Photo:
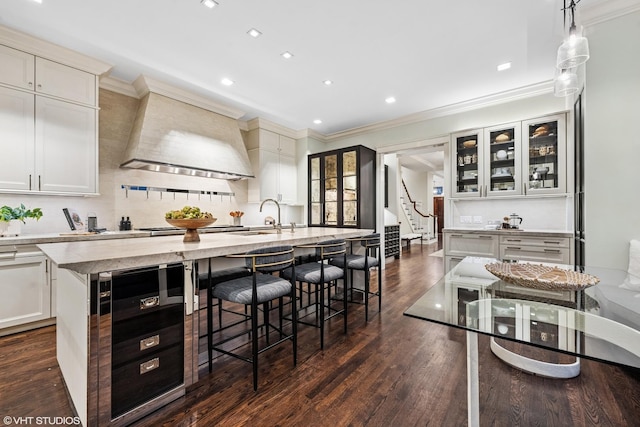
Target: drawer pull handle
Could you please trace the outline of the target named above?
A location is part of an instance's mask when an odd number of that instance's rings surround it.
[[[492,239],[493,237],[494,236],[481,235],[477,237],[480,237],[478,238],[485,239]]]
[[[521,250],[521,247],[507,247],[507,249],[514,250]]]
[[[506,239],[506,241],[511,242],[521,242],[521,239]]]
[[[145,362],[141,363],[140,366],[140,375],[142,375],[151,371],[158,368],[159,366],[159,358],[155,358]]]
[[[562,242],[558,241],[544,241],[545,244],[558,244],[558,245]]]
[[[451,234],[451,237],[464,237],[460,234]]]
[[[560,250],[558,249],[546,249],[545,247],[544,252],[553,253],[560,253]]]
[[[142,310],[147,309],[158,306],[160,302],[159,297],[160,296],[154,296],[152,297],[144,298],[140,300],[140,309]]]
[[[160,344],[160,339],[159,335],[155,335],[150,337],[140,340],[140,351],[142,351],[146,349],[154,347]]]

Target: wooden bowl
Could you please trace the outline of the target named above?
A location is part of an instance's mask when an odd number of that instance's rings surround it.
[[[217,218],[209,218],[205,219],[165,219],[169,224],[175,227],[181,228],[185,228],[186,232],[183,239],[183,242],[196,242],[200,241],[199,235],[196,229],[208,226],[216,222]]]

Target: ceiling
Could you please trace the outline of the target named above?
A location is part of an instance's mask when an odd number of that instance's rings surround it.
[[[0,24],[28,33],[112,64],[110,76],[129,82],[143,74],[244,111],[243,120],[260,117],[297,130],[308,128],[328,135],[534,84],[553,80],[556,50],[563,38],[562,0],[467,0],[445,1],[421,0],[384,1],[378,0],[336,0],[314,1],[290,0],[217,0],[219,5],[211,10],[197,0],[112,1],[68,0],[1,0],[0,5]],[[263,33],[259,38],[250,37],[246,31],[254,27]],[[577,10],[593,4],[606,0],[582,0]],[[496,66],[505,62],[513,63],[509,70],[498,72]],[[235,81],[230,87],[220,84],[223,77]],[[288,60],[280,56],[286,50],[294,55]],[[396,103],[386,104],[385,98],[396,97]],[[334,82],[329,87],[323,83],[327,78]]]

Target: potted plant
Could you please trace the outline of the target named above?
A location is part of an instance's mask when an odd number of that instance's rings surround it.
[[[13,208],[5,205],[0,208],[0,236],[16,236],[20,234],[21,228],[21,223],[25,223],[25,219],[30,218],[38,220],[42,217],[43,214],[41,208],[27,209],[22,203],[19,207]]]

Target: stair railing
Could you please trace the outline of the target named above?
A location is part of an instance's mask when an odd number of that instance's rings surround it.
[[[420,217],[429,219],[432,227],[428,232],[429,237],[436,236],[437,222],[437,217],[433,214],[421,212],[418,206],[420,203],[412,198],[403,179],[401,181],[404,189],[405,195],[406,193],[408,199],[412,206],[413,211],[415,211]]]
[[[413,210],[421,216],[425,218],[434,217],[434,215],[428,213],[424,213],[419,210],[417,206],[419,202],[417,202],[411,198],[410,193],[409,193],[405,183],[402,179],[402,184],[404,188],[406,194],[413,207]]]

